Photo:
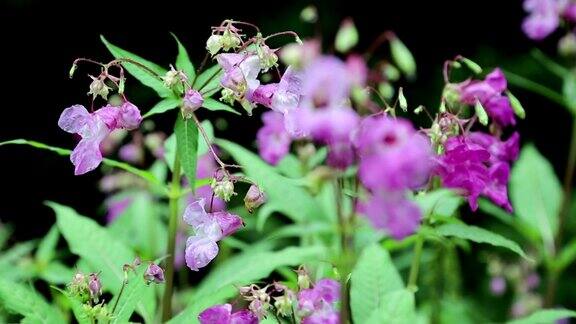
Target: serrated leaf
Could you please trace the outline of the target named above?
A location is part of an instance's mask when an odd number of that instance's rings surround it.
[[[193,121],[184,119],[179,116],[178,115],[175,127],[176,143],[178,155],[180,159],[181,165],[191,187],[194,188],[196,177],[197,162],[198,142],[198,129],[196,125]]]
[[[161,183],[156,179],[154,175],[149,172],[133,167],[126,163],[104,158],[102,163],[111,167],[118,168],[133,174],[142,178],[150,183],[154,185],[161,185]],[[40,142],[22,139],[16,139],[3,142],[0,142],[0,146],[7,145],[26,145],[34,147],[40,149],[51,151],[63,156],[69,156],[72,151],[67,149],[51,146]]]
[[[142,118],[146,118],[153,115],[163,113],[178,107],[181,103],[181,98],[169,97],[163,99],[151,108]]]
[[[172,91],[166,87],[161,79],[157,76],[164,76],[168,71],[160,66],[130,52],[122,49],[115,45],[108,42],[101,34],[101,40],[113,56],[117,59],[126,58],[135,61],[149,69],[150,71],[147,70],[138,65],[132,63],[126,62],[121,63],[125,70],[144,85],[153,89],[157,92],[159,96],[165,98],[173,95]]]
[[[230,258],[217,267],[212,269],[198,287],[195,293],[199,296],[203,296],[220,289],[231,284],[239,286],[257,281],[270,275],[271,272],[280,267],[285,266],[297,266],[303,263],[325,257],[324,253],[326,252],[323,247],[317,246],[315,247],[289,247],[280,251],[260,251],[252,253],[248,251]]]
[[[38,294],[30,288],[22,284],[5,280],[6,279],[0,279],[0,303],[7,309],[11,311],[22,315],[26,317],[28,321],[35,323],[45,323],[49,324],[54,323],[64,323],[65,321],[59,311],[54,308],[45,301],[43,297]]]
[[[576,115],[576,72],[573,72],[566,75],[563,81],[563,95],[566,103],[571,112]]]
[[[188,79],[192,83],[196,76],[196,72],[194,66],[189,57],[188,53],[186,49],[182,44],[174,33],[171,33],[177,43],[178,47],[178,53],[175,64],[177,69],[183,71],[188,78]]]
[[[518,244],[500,235],[478,227],[464,224],[445,224],[440,226],[435,230],[437,234],[444,236],[456,237],[459,238],[472,241],[478,243],[484,243],[499,247],[505,248],[515,253],[528,260],[531,260],[518,245]]]
[[[554,248],[554,237],[558,229],[558,217],[562,202],[562,191],[560,182],[556,176],[552,166],[538,151],[533,145],[527,145],[522,150],[520,156],[513,169],[510,182],[510,197],[516,213],[523,221],[539,232],[544,243],[545,251],[552,252]]]
[[[45,203],[53,209],[56,214],[58,227],[73,253],[79,256],[91,266],[92,271],[96,272],[101,271],[101,279],[104,290],[110,291],[116,294],[120,290],[124,276],[122,268],[124,264],[130,263],[136,258],[134,252],[127,247],[94,221],[88,218],[79,215],[72,208],[52,202]],[[138,303],[138,311],[146,320],[150,319],[153,315],[147,311],[142,302]]]
[[[53,259],[58,241],[59,237],[59,233],[57,225],[53,225],[50,230],[47,234],[40,242],[35,256],[37,260],[43,263],[47,263]]]
[[[364,249],[358,260],[352,273],[350,287],[350,305],[354,322],[357,323],[366,323],[372,315],[373,311],[382,306],[383,299],[388,293],[405,288],[404,284],[387,251],[375,244]]]
[[[378,308],[373,310],[369,318],[363,323],[376,324],[382,323],[399,324],[404,324],[413,323],[416,315],[415,308],[414,293],[405,289],[391,292],[382,297],[382,302]]]
[[[234,108],[224,103],[219,101],[212,98],[206,98],[202,106],[203,107],[209,110],[214,111],[225,111],[233,113],[238,115],[242,115],[240,113],[235,110],[234,109]]]
[[[210,91],[215,88],[217,88],[220,82],[220,78],[223,71],[219,65],[215,65],[205,70],[202,74],[198,75],[194,83],[193,88],[202,92]]]
[[[241,146],[232,142],[224,140],[217,140],[217,144],[229,153],[237,162],[243,166],[243,172],[257,183],[262,186],[268,198],[267,204],[272,204],[276,211],[280,212],[298,222],[307,220],[310,221],[317,219],[328,219],[323,210],[318,205],[312,196],[303,188],[297,185],[295,181],[278,174],[274,168],[266,163],[253,153],[247,150]]]
[[[572,318],[576,317],[576,312],[571,310],[565,309],[549,309],[545,310],[541,310],[537,311],[526,317],[520,319],[507,322],[509,324],[537,324],[554,323],[558,320],[568,318]]]

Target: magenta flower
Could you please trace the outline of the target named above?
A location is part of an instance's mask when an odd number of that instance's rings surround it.
[[[402,119],[393,119],[382,116],[365,118],[355,138],[354,142],[360,156],[359,169],[359,177],[364,186],[372,190],[386,190],[391,191],[409,189],[415,189],[424,184],[428,179],[433,166],[431,145],[427,138],[416,132],[410,122]]]
[[[274,95],[278,88],[278,83],[270,83],[272,84],[261,85],[253,91],[247,99],[253,103],[262,105],[268,107],[272,107],[272,99]]]
[[[528,37],[534,40],[541,40],[545,38],[553,32],[554,32],[559,25],[558,1],[554,0],[525,0],[523,6],[524,8],[529,14],[524,20],[522,24],[522,29]]]
[[[229,304],[223,304],[221,305],[216,305],[208,308],[198,315],[198,319],[201,324],[256,324],[259,322],[257,317],[251,312],[247,310],[240,310],[232,313],[232,306]]]
[[[505,278],[501,276],[495,276],[497,277],[492,277],[490,281],[490,290],[492,294],[496,296],[500,296],[504,294],[506,290],[507,284]]]
[[[187,266],[194,271],[199,271],[199,269],[204,267],[215,258],[219,251],[217,242],[226,236],[231,235],[244,224],[239,216],[225,212],[206,213],[205,208],[205,200],[201,198],[194,202],[188,205],[184,213],[183,218],[188,225],[192,226],[195,232],[193,236],[189,237],[186,243],[185,258]]]
[[[340,283],[332,279],[321,279],[315,284],[313,288],[303,289],[298,293],[298,309],[303,317],[303,323],[338,323],[339,314],[334,305],[340,298]]]
[[[459,84],[458,87],[460,94],[460,101],[465,104],[470,105],[474,105],[478,100],[482,104],[488,114],[498,125],[503,126],[515,125],[516,121],[514,116],[514,112],[508,98],[502,94],[507,88],[507,82],[504,75],[501,70],[497,68],[487,75],[484,81],[476,80],[468,80]]]
[[[137,128],[141,121],[140,113],[137,107],[129,102],[125,102],[119,107],[109,105],[102,108],[93,113],[89,113],[86,108],[80,105],[75,105],[65,109],[59,118],[58,125],[66,132],[79,134],[82,138],[72,153],[70,158],[75,168],[75,174],[80,175],[95,169],[102,162],[102,154],[100,149],[100,145],[105,138],[115,129],[122,129],[131,130]]]
[[[371,194],[367,200],[359,202],[357,210],[367,218],[376,229],[383,230],[395,239],[399,240],[404,238],[409,235],[413,234],[419,228],[422,215],[420,210],[416,204],[406,198],[403,191],[388,192],[382,191]]]
[[[257,134],[257,144],[260,156],[267,162],[273,165],[278,164],[282,158],[288,154],[290,147],[292,141],[290,135],[286,132],[284,124],[284,118],[282,114],[272,111],[263,113],[262,118],[264,124]]]

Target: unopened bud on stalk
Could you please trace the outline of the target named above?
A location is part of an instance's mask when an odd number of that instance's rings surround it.
[[[485,126],[488,124],[488,116],[483,106],[479,100],[476,100],[476,103],[474,107],[476,116],[477,116],[480,123]]]
[[[150,263],[144,274],[144,278],[147,284],[149,284],[152,282],[159,284],[164,282],[165,278],[164,277],[164,273],[163,269],[151,261]]]
[[[187,78],[181,71],[177,70],[172,66],[171,65],[171,69],[162,77],[164,85],[169,88],[171,88],[175,86],[179,83],[187,79]]]
[[[88,95],[92,95],[94,99],[98,96],[100,96],[104,99],[107,100],[110,88],[105,84],[104,80],[99,77],[97,78],[90,76],[93,80],[89,87],[90,91],[89,89]]]
[[[206,44],[206,48],[208,51],[212,56],[218,53],[222,48],[222,35],[211,35],[208,39]]]
[[[401,87],[400,86],[398,96],[399,104],[400,108],[405,112],[406,112],[408,107],[406,98],[405,97],[403,93],[403,88]]]
[[[337,33],[335,43],[335,47],[338,52],[342,53],[346,53],[354,47],[358,42],[359,37],[358,32],[356,28],[352,19],[345,19],[342,23]]]
[[[302,267],[297,270],[298,278],[297,276],[297,280],[298,286],[301,290],[310,288],[311,281],[307,271],[303,268]]]
[[[186,92],[184,97],[181,110],[183,118],[187,119],[191,118],[193,113],[203,105],[204,100],[201,94],[197,90],[191,89]]]
[[[102,285],[97,273],[91,273],[89,276],[88,289],[90,293],[90,297],[91,297],[94,303],[98,303],[99,298],[102,294]]]
[[[265,195],[257,185],[251,185],[245,196],[244,201],[246,209],[251,213],[257,208],[263,204],[264,204],[266,200],[266,196]]]

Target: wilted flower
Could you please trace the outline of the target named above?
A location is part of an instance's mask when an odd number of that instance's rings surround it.
[[[262,192],[259,186],[252,184],[244,197],[244,201],[246,209],[251,213],[257,208],[262,205],[266,201],[266,197],[264,193],[265,192]]]
[[[159,284],[164,282],[164,273],[163,269],[151,261],[144,274],[144,278],[148,284],[152,282]]]
[[[103,99],[107,100],[108,95],[109,93],[110,87],[107,86],[104,80],[100,77],[96,78],[92,76],[89,77],[91,77],[93,81],[91,83],[89,87],[90,91],[89,90],[88,95],[92,95],[92,96],[94,100],[97,96],[101,96]]]

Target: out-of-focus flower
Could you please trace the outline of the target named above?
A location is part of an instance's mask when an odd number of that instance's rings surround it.
[[[229,304],[223,304],[221,305],[216,305],[208,308],[198,315],[198,319],[201,324],[256,324],[259,322],[257,317],[251,312],[247,310],[240,310],[232,313],[232,306]]]
[[[257,134],[257,144],[260,156],[267,162],[273,165],[278,164],[283,157],[287,155],[292,141],[290,136],[287,132],[285,128],[284,118],[282,114],[272,111],[263,113],[262,118],[264,124]]]

